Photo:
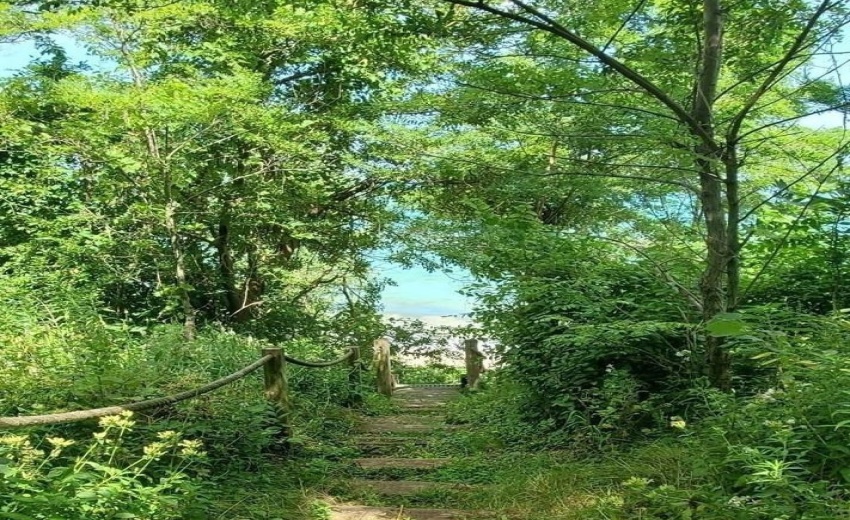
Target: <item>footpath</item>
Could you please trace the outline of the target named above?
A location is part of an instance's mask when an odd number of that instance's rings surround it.
[[[423,458],[405,455],[413,445],[426,452],[428,444],[437,436],[459,427],[445,424],[444,407],[448,401],[459,396],[459,386],[434,385],[429,386],[402,386],[394,391],[393,400],[399,410],[398,415],[364,418],[358,429],[358,434],[354,441],[362,456],[352,461],[368,477],[352,479],[348,483],[353,496],[364,497],[358,503],[330,506],[330,520],[479,520],[492,519],[494,515],[478,511],[464,511],[448,508],[428,508],[407,506],[412,503],[422,502],[421,497],[435,496],[450,497],[459,493],[475,493],[475,488],[460,482],[439,482],[428,480],[397,480],[398,474],[411,473],[422,475],[451,464],[452,458]]]

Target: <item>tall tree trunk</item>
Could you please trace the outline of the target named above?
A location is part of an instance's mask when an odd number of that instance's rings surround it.
[[[739,303],[740,293],[741,263],[740,219],[739,174],[740,165],[737,154],[737,144],[728,142],[724,157],[726,176],[725,180],[727,208],[727,238],[728,258],[726,270],[727,282],[727,312],[735,309]]]
[[[177,289],[184,316],[184,321],[183,332],[184,339],[191,341],[195,338],[196,328],[195,311],[191,301],[186,274],[185,263],[185,255],[178,230],[176,214],[177,203],[169,198],[166,205],[165,216],[165,223],[175,263],[175,280],[177,284]],[[171,190],[168,187],[169,196]]]
[[[215,244],[217,252],[221,282],[221,288],[224,294],[225,306],[227,314],[226,320],[234,319],[239,312],[241,305],[241,297],[236,285],[234,266],[234,262],[232,254],[230,239],[231,210],[229,201],[226,201],[219,217],[218,227]]]
[[[257,316],[257,306],[260,302],[264,292],[265,286],[260,274],[260,269],[261,255],[255,245],[249,249],[247,254],[248,268],[248,272],[243,285],[243,293],[238,311],[234,317],[235,321],[239,323],[243,323],[248,321]]]
[[[703,306],[703,319],[707,322],[726,310],[726,296],[724,292],[724,281],[729,255],[726,218],[724,213],[722,181],[719,176],[719,167],[722,159],[720,147],[708,143],[703,139],[696,147],[696,163],[699,173],[700,197],[706,228],[706,243],[707,251],[706,266],[700,282],[700,289]],[[705,134],[714,138],[713,107],[721,65],[723,33],[722,20],[723,15],[719,0],[703,0],[704,28],[703,50],[693,109],[693,117]],[[705,351],[705,371],[713,386],[722,389],[730,389],[731,382],[729,354],[720,338],[708,336],[706,340]]]
[[[836,214],[832,227],[831,238],[829,248],[830,252],[831,286],[831,311],[838,312],[842,306],[840,298],[840,294],[843,283],[842,267],[844,263],[844,251],[841,245],[842,244],[840,227],[845,218],[844,211],[840,211]]]
[[[179,234],[176,213],[178,205],[174,199],[171,173],[167,151],[164,160],[154,129],[150,127],[144,127],[144,135],[147,149],[151,158],[156,165],[155,170],[161,172],[163,179],[163,192],[165,200],[165,209],[164,222],[175,262],[175,281],[184,316],[183,335],[185,340],[193,340],[196,332],[195,310],[192,304],[188,288],[185,265],[185,255]],[[145,81],[126,45],[122,43],[119,50],[124,58],[131,73],[134,85],[141,91],[144,87]],[[118,31],[122,38],[126,38],[122,31]],[[166,148],[168,147],[166,132]]]

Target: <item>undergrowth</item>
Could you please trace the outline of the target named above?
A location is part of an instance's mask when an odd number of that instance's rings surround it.
[[[394,470],[371,472],[355,469],[349,461],[359,455],[352,441],[356,419],[398,413],[393,403],[364,389],[373,383],[364,373],[361,410],[343,408],[349,392],[346,369],[289,369],[295,431],[287,446],[280,443],[274,416],[264,400],[259,374],[202,397],[147,413],[83,423],[22,430],[0,439],[0,517],[15,519],[80,518],[316,520],[327,519],[326,497],[355,498],[376,503],[491,511],[510,519],[667,520],[830,520],[850,515],[845,499],[850,489],[850,451],[846,448],[850,418],[850,367],[844,346],[849,326],[841,320],[815,322],[796,317],[797,329],[760,319],[751,323],[742,318],[741,334],[726,339],[741,363],[735,394],[712,390],[699,379],[668,385],[669,392],[649,392],[639,379],[617,365],[606,367],[599,379],[566,400],[567,408],[548,413],[514,370],[490,372],[483,391],[465,393],[446,408],[446,421],[457,428],[429,434],[428,443],[403,443],[394,453],[403,457],[451,457],[454,462],[434,471]],[[9,346],[0,365],[0,415],[22,415],[110,405],[182,391],[228,374],[256,359],[263,343],[224,331],[204,330],[195,342],[183,342],[179,328],[164,326],[141,329],[96,321],[53,321],[24,323],[5,321],[0,328],[0,340]],[[345,482],[360,477],[460,483],[473,487],[429,493],[394,502],[380,497],[351,494]],[[308,359],[332,358],[334,347],[301,340],[286,345],[289,354]]]
[[[842,353],[844,333],[840,327],[828,326],[804,336],[749,329],[747,337],[729,342],[760,366],[779,367],[746,381],[747,387],[761,390],[730,395],[695,383],[685,395],[669,396],[666,408],[658,405],[666,396],[646,398],[630,378],[611,368],[591,398],[563,424],[527,413],[529,394],[520,382],[505,376],[488,390],[451,403],[448,417],[456,424],[468,424],[477,435],[454,451],[461,456],[471,446],[485,446],[488,478],[494,483],[477,495],[479,499],[465,505],[512,512],[518,518],[765,520],[826,520],[846,517],[850,512],[845,500],[850,488],[850,452],[846,447],[850,410],[850,364]],[[627,419],[646,412],[667,414],[667,421],[656,420],[645,426]],[[492,454],[500,446],[501,458]]]
[[[54,519],[81,520],[115,518],[164,519],[309,518],[311,497],[305,486],[319,484],[321,472],[308,462],[352,455],[344,449],[335,454],[328,439],[352,430],[354,414],[341,406],[348,398],[348,374],[345,366],[322,369],[287,368],[292,397],[294,434],[283,455],[279,424],[263,396],[262,371],[201,397],[121,418],[110,417],[102,420],[22,429],[0,440],[0,517],[17,520]],[[45,321],[0,316],[0,342],[5,346],[0,361],[0,416],[29,415],[108,406],[171,394],[200,386],[237,370],[257,359],[265,343],[222,330],[204,329],[194,342],[184,342],[180,328],[166,325],[146,328],[107,323],[90,314],[88,318],[54,317]],[[302,341],[285,344],[288,354],[304,359],[326,359],[338,356],[341,350],[330,345]],[[369,409],[380,412],[368,392],[362,391]],[[370,384],[368,372],[363,374],[364,386]],[[255,494],[255,489],[266,489],[266,494]]]

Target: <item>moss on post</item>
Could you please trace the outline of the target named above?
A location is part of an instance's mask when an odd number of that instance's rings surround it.
[[[480,377],[484,370],[484,354],[478,349],[478,339],[467,339],[464,343],[467,385],[470,390],[478,390]]]
[[[284,443],[288,441],[292,433],[290,421],[291,413],[291,403],[289,397],[288,384],[283,354],[283,350],[279,348],[266,348],[262,350],[262,356],[273,356],[264,366],[264,389],[265,397],[272,407],[280,428],[280,435]]]
[[[374,360],[376,368],[377,390],[380,394],[390,397],[393,393],[394,385],[392,374],[391,361],[390,344],[387,339],[383,338],[374,341]]]

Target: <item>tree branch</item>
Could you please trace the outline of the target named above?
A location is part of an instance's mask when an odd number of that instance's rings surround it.
[[[789,99],[800,99],[803,97],[798,94],[812,85],[816,84],[824,78],[839,73],[841,69],[850,63],[850,58],[828,69],[819,75],[810,79],[803,83],[794,86],[796,87],[781,94],[781,95],[762,104],[752,108],[750,114],[758,112],[766,108]],[[793,69],[783,74],[777,81],[783,79],[793,73]],[[732,121],[734,117],[728,120]]]
[[[540,174],[535,175],[540,177],[559,176],[579,176],[600,177],[648,182],[673,185],[678,186],[698,194],[698,188],[686,182],[667,179],[661,179],[643,176],[624,175],[609,173],[581,172],[574,172],[554,171],[550,173]]]
[[[845,144],[837,149],[831,154],[822,160],[816,165],[797,178],[780,190],[758,203],[739,219],[739,222],[743,222],[753,214],[761,207],[790,189],[792,187],[802,181],[816,171],[828,161],[846,150],[850,147],[850,144]]]
[[[685,182],[671,179],[663,179],[641,176],[622,175],[611,173],[553,171],[550,173],[527,173],[525,174],[539,177],[556,176],[579,176],[604,177],[667,184],[678,186],[693,192],[697,192],[697,188]],[[429,157],[437,159],[460,162],[502,171],[516,173],[517,169],[498,166],[470,159],[455,157],[449,157],[420,151],[419,156]]]
[[[680,121],[676,117],[663,113],[641,108],[629,106],[604,103],[574,99],[570,98],[579,94],[555,96],[540,96],[536,95],[505,91],[462,82],[458,82],[458,85],[469,88],[506,96],[536,101],[545,101],[555,103],[562,103],[606,107],[642,113],[675,121]],[[602,92],[598,91],[587,92],[583,95],[590,95],[598,93],[619,92],[623,89],[610,89]]]
[[[835,105],[803,114],[771,122],[748,131],[740,135],[737,140],[739,141],[752,134],[771,127],[785,123],[790,122],[814,115],[817,115],[832,111],[846,109],[850,108],[850,102],[845,102]]]
[[[751,96],[733,120],[726,134],[727,146],[736,143],[739,138],[738,133],[746,117],[758,101],[773,85],[784,69],[794,58],[806,43],[806,41],[822,15],[835,5],[831,0],[824,0],[809,19],[806,25],[786,52],[784,56],[759,87]]]
[[[639,0],[635,7],[612,35],[607,41],[605,45],[604,45],[601,50],[604,54],[610,46],[616,39],[619,35],[621,31],[625,28],[629,21],[641,10],[645,4],[647,0]]]
[[[337,274],[326,278],[331,272],[333,268],[329,268],[321,275],[299,291],[294,297],[290,299],[290,304],[294,304],[302,298],[320,286],[329,284],[334,282],[340,278],[341,274]]]
[[[587,159],[564,157],[557,157],[557,158],[586,164],[592,166],[601,166],[619,168],[657,169],[686,172],[687,173],[696,173],[695,169],[683,167],[654,164],[624,163],[614,163],[598,161]]]
[[[595,236],[595,238],[612,242],[623,246],[637,253],[651,264],[661,278],[665,282],[695,307],[697,311],[703,311],[703,305],[694,293],[674,278],[661,264],[657,262],[641,249],[624,241],[615,238],[599,236]]]
[[[539,11],[519,0],[509,0],[535,18],[530,18],[506,11],[487,5],[484,0],[443,0],[451,3],[481,10],[508,19],[536,27],[559,37],[569,42],[587,52],[631,82],[637,85],[644,91],[670,109],[679,121],[687,126],[694,135],[698,137],[709,148],[716,151],[719,147],[712,136],[678,103],[657,86],[645,77],[616,59],[608,55],[600,49]]]
[[[301,71],[279,79],[274,79],[273,82],[276,86],[281,86],[293,81],[316,75],[318,74],[318,71],[314,69],[308,69],[310,70]]]
[[[340,203],[351,199],[362,194],[387,185],[389,181],[381,181],[371,177],[362,180],[355,184],[331,195],[330,200],[331,203]],[[308,213],[312,216],[318,216],[326,212],[332,207],[330,203],[322,206],[313,206]]]
[[[743,300],[758,281],[785,246],[790,235],[795,229],[799,222],[806,213],[825,183],[833,173],[841,167],[840,159],[836,164],[824,178],[820,180],[816,189],[789,227],[777,246],[771,253],[756,275],[742,292],[739,300]]]

